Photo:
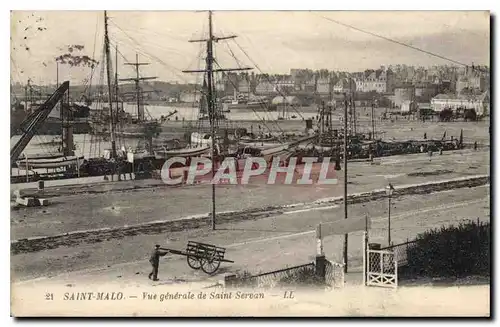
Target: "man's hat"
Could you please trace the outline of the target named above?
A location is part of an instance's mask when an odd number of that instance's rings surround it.
[[[157,248],[161,246],[157,244],[157,245],[154,246],[157,247]]]

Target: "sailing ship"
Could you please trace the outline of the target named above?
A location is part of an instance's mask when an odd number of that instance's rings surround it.
[[[136,73],[136,77],[128,78],[118,79],[118,48],[115,47],[116,56],[115,57],[115,65],[114,96],[105,93],[101,91],[99,97],[101,99],[111,96],[114,107],[114,114],[115,124],[119,131],[115,131],[115,135],[122,133],[127,136],[144,135],[147,128],[153,125],[160,126],[162,121],[151,117],[147,118],[145,114],[146,110],[144,100],[144,94],[151,92],[149,91],[144,91],[140,84],[141,81],[157,79],[154,77],[140,77],[139,67],[150,64],[148,63],[139,62],[138,54],[136,54],[136,61],[132,63],[125,63],[125,65],[135,66]],[[109,129],[111,118],[109,110],[104,109],[102,110],[94,109],[90,119],[90,123],[93,134],[102,134],[107,135],[110,133]],[[135,92],[125,92],[120,94],[117,81],[134,82],[135,88]],[[135,96],[136,114],[134,115],[126,111],[124,97]]]
[[[235,111],[240,110],[265,111],[275,111],[277,106],[273,106],[266,98],[260,98],[242,95],[243,94],[237,95],[235,90],[234,98],[223,103],[223,110],[228,111],[234,110]]]

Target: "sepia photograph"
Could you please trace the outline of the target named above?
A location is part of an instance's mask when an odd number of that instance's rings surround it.
[[[448,11],[156,10],[140,11],[112,10],[12,10],[10,18],[10,315],[17,317],[491,317],[491,142],[491,14],[488,10]]]

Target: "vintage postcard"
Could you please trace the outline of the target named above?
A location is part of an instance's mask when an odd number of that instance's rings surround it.
[[[490,317],[491,228],[490,223],[490,98],[490,12],[479,11],[11,11],[10,154],[11,315],[17,317],[75,316],[171,317],[210,316],[439,317]]]

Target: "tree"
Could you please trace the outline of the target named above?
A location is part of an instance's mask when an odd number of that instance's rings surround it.
[[[473,109],[465,109],[464,114],[464,120],[466,121],[470,120],[471,121],[476,121],[477,119],[477,114],[475,110]]]
[[[453,117],[453,111],[449,108],[445,108],[439,113],[439,117],[440,121],[451,121]]]

